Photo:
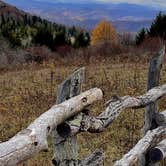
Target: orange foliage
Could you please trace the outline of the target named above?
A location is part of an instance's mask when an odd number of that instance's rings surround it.
[[[94,45],[102,43],[108,43],[106,42],[110,43],[117,44],[118,40],[118,36],[116,31],[115,29],[110,22],[106,21],[101,21],[94,29],[92,32],[91,39],[91,44]]]

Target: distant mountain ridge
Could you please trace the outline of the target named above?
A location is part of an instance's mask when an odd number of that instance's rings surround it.
[[[108,3],[110,4],[92,3],[63,3],[58,1],[51,3],[51,1],[47,2],[46,1],[28,0],[29,1],[23,0],[5,0],[8,2],[15,5],[21,9],[32,13],[56,22],[68,25],[75,25],[80,26],[87,29],[92,29],[99,21],[100,20],[104,19],[105,20],[111,20],[116,28],[120,31],[128,31],[137,32],[140,28],[145,27],[145,28],[149,27],[153,19],[157,14],[160,11],[152,7],[149,7],[140,5],[124,3],[118,4],[114,4]]]
[[[8,40],[13,47],[21,47],[26,48],[32,46],[40,45],[40,46],[44,45],[55,51],[56,49],[57,51],[60,46],[72,47],[76,48],[88,46],[90,39],[89,33],[83,29],[74,27],[70,27],[50,21],[46,19],[43,19],[40,17],[21,10],[0,0],[0,38],[1,36]],[[74,37],[74,41],[72,40]]]

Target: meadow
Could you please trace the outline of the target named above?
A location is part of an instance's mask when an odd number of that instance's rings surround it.
[[[114,60],[110,57],[106,57],[98,59],[94,58],[88,61],[83,61],[80,59],[73,59],[69,61],[61,61],[61,64],[55,60],[51,60],[40,64],[33,63],[22,65],[22,67],[10,69],[9,70],[0,72],[0,142],[5,141],[12,137],[19,131],[23,129],[42,113],[46,111],[55,103],[58,84],[60,84],[67,76],[80,67],[85,66],[86,68],[86,78],[83,87],[83,91],[96,87],[101,88],[104,92],[104,97],[102,101],[96,103],[89,108],[92,115],[97,115],[105,109],[104,103],[110,99],[112,95],[116,94],[120,96],[131,95],[133,96],[140,95],[146,92],[146,88],[149,62],[139,59],[132,62],[127,61]],[[106,156],[104,165],[107,166],[113,165],[114,162],[119,159],[128,151],[133,147],[142,136],[142,131],[144,124],[144,109],[132,110],[134,109],[128,109],[123,112],[114,123],[103,132],[98,134],[82,133],[78,135],[79,155],[80,159],[87,156],[96,149],[104,149]],[[51,161],[53,153],[51,138],[50,136],[49,141],[50,144],[48,152],[42,152],[33,158],[20,165],[29,166],[44,166],[51,165]],[[161,76],[160,84],[166,83],[166,65],[163,65]],[[162,98],[159,104],[159,110],[164,110],[164,103],[166,102],[166,98]]]

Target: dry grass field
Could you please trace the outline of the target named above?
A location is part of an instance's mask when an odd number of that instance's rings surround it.
[[[43,112],[44,112],[54,104],[56,100],[57,86],[72,72],[80,67],[85,66],[86,68],[86,79],[84,85],[83,90],[87,90],[94,87],[100,87],[104,92],[104,97],[103,101],[95,103],[90,109],[93,115],[97,115],[105,109],[104,104],[114,93],[120,96],[129,95],[139,95],[146,92],[146,87],[148,68],[148,63],[139,61],[131,63],[126,62],[112,61],[109,58],[93,61],[89,63],[71,63],[67,66],[65,62],[59,65],[57,63],[49,62],[41,64],[32,64],[26,65],[18,70],[14,70],[4,71],[0,73],[0,141],[4,141],[7,140],[13,136],[19,131],[24,128]],[[108,127],[104,133],[96,134],[82,133],[78,135],[79,153],[79,157],[82,158],[88,156],[93,151],[98,148],[102,149],[106,152],[105,166],[113,165],[114,162],[122,157],[124,153],[125,153],[131,149],[141,137],[142,130],[144,123],[144,110],[142,109],[134,110],[130,109],[124,111],[112,125]],[[44,166],[51,165],[52,152],[51,139],[49,137],[49,152],[42,152],[30,160],[20,165],[33,166]],[[161,76],[161,84],[166,82],[166,67],[164,64]],[[159,102],[160,110],[164,110],[164,103],[166,102],[166,98],[164,98]],[[51,71],[53,74],[53,79],[51,79]]]

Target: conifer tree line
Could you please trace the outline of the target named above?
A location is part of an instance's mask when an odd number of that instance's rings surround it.
[[[154,20],[151,25],[150,28],[147,29],[143,28],[139,31],[136,37],[136,44],[139,45],[148,37],[153,37],[151,38],[156,37],[160,38],[165,41],[166,41],[166,14],[165,14],[161,12],[159,12],[159,13]]]
[[[74,47],[74,48],[85,47],[89,45],[90,39],[89,33],[87,31],[79,29],[73,26],[74,27],[69,27],[51,22],[45,19],[41,19],[40,17],[36,16],[32,16],[28,14],[24,14],[22,15],[15,13],[10,12],[0,13],[0,35],[9,40],[12,46],[15,47],[24,47],[24,48],[35,44],[40,45],[45,45],[51,49],[55,51],[58,46],[64,45],[68,45]]]

